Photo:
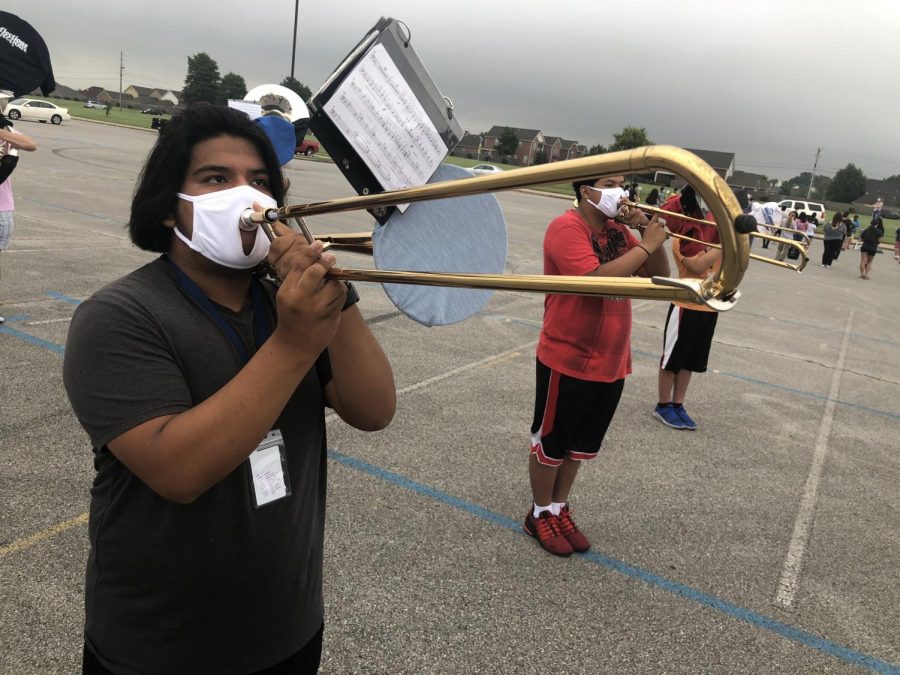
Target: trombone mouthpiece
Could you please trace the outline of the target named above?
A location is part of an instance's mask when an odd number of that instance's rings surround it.
[[[254,212],[252,208],[247,208],[242,213],[239,220],[239,229],[246,231],[253,231],[257,229],[259,225],[259,222],[253,219]]]

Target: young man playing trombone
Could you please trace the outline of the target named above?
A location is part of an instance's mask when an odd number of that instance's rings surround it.
[[[91,493],[85,611],[83,673],[204,673],[317,672],[321,652],[324,610],[322,579],[326,481],[326,405],[356,429],[375,430],[387,426],[395,410],[395,390],[390,365],[343,283],[325,278],[335,258],[278,222],[272,244],[260,229],[245,232],[237,225],[244,210],[284,204],[283,176],[268,137],[244,113],[222,106],[191,107],[166,125],[145,164],[132,204],[129,232],[137,247],[164,255],[95,293],[76,309],[68,335],[63,376],[73,410],[91,439],[96,475]],[[265,260],[283,281],[279,287],[254,273]]]
[[[596,457],[619,401],[626,376],[631,373],[630,337],[632,321],[630,299],[548,294],[545,299],[545,314],[537,352],[536,394],[529,471],[533,502],[522,527],[547,551],[560,557],[589,550],[591,544],[575,524],[567,500],[581,462]],[[621,206],[627,195],[623,175],[574,182],[576,206],[551,222],[544,238],[544,273],[548,275],[606,276],[668,276],[670,267],[663,246],[667,234],[656,220],[649,221],[637,208],[626,210]],[[646,225],[641,241],[628,229]]]
[[[718,314],[706,306],[676,300],[669,307],[664,332],[664,342],[658,377],[658,403],[652,414],[666,426],[677,429],[696,430],[697,424],[688,414],[683,404],[693,372],[705,372]],[[673,239],[672,250],[680,278],[704,278],[716,272],[721,262],[721,250],[707,247],[700,243]],[[673,231],[713,244],[718,242],[718,232],[713,222],[703,225],[672,216],[666,222]],[[697,218],[704,218],[703,210],[693,188],[687,185],[682,191],[664,204],[663,209]]]

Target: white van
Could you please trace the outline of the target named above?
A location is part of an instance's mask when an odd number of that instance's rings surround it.
[[[789,199],[779,202],[779,206],[785,214],[794,211],[798,214],[805,213],[811,219],[814,224],[818,225],[820,222],[825,223],[826,219],[825,206],[821,203]]]

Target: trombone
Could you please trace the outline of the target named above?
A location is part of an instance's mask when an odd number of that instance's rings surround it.
[[[807,248],[809,244],[809,237],[804,233],[797,233],[802,235],[802,240],[795,240],[763,233],[752,231],[748,233],[750,237],[762,239],[789,246],[797,249],[799,256],[799,261],[796,265],[764,256],[750,253],[749,259],[766,263],[800,272],[804,269],[808,262]],[[717,226],[714,222],[676,213],[645,204],[627,201],[623,203],[628,206],[638,208],[643,211],[656,214],[661,218],[670,217],[701,224]],[[709,248],[722,249],[721,245],[704,241],[667,230],[668,237],[701,244]],[[765,224],[764,227],[795,232],[789,228]]]
[[[331,268],[328,278],[352,281],[523,291],[689,302],[706,305],[719,312],[732,308],[741,294],[738,288],[749,261],[749,232],[757,230],[754,217],[743,215],[730,187],[708,164],[689,151],[672,146],[648,146],[642,148],[511,170],[498,174],[453,180],[397,190],[254,211],[249,208],[241,217],[240,227],[251,230],[261,225],[270,238],[275,236],[270,224],[278,220],[295,219],[309,241],[312,237],[303,221],[304,217],[365,209],[380,209],[399,204],[501,191],[552,183],[582,180],[613,174],[637,173],[651,169],[671,171],[688,181],[705,200],[718,223],[723,256],[719,272],[706,279],[603,277],[453,273]],[[315,237],[335,247],[365,252],[371,249],[371,240],[364,234],[357,234],[349,244],[340,237]]]

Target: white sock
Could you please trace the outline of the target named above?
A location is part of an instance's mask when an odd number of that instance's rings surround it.
[[[533,517],[538,518],[544,512],[551,512],[552,514],[552,509],[551,505],[544,506],[540,506],[534,503],[533,510]]]
[[[550,509],[553,515],[559,516],[562,507],[566,505],[566,502],[561,503],[551,502]]]

